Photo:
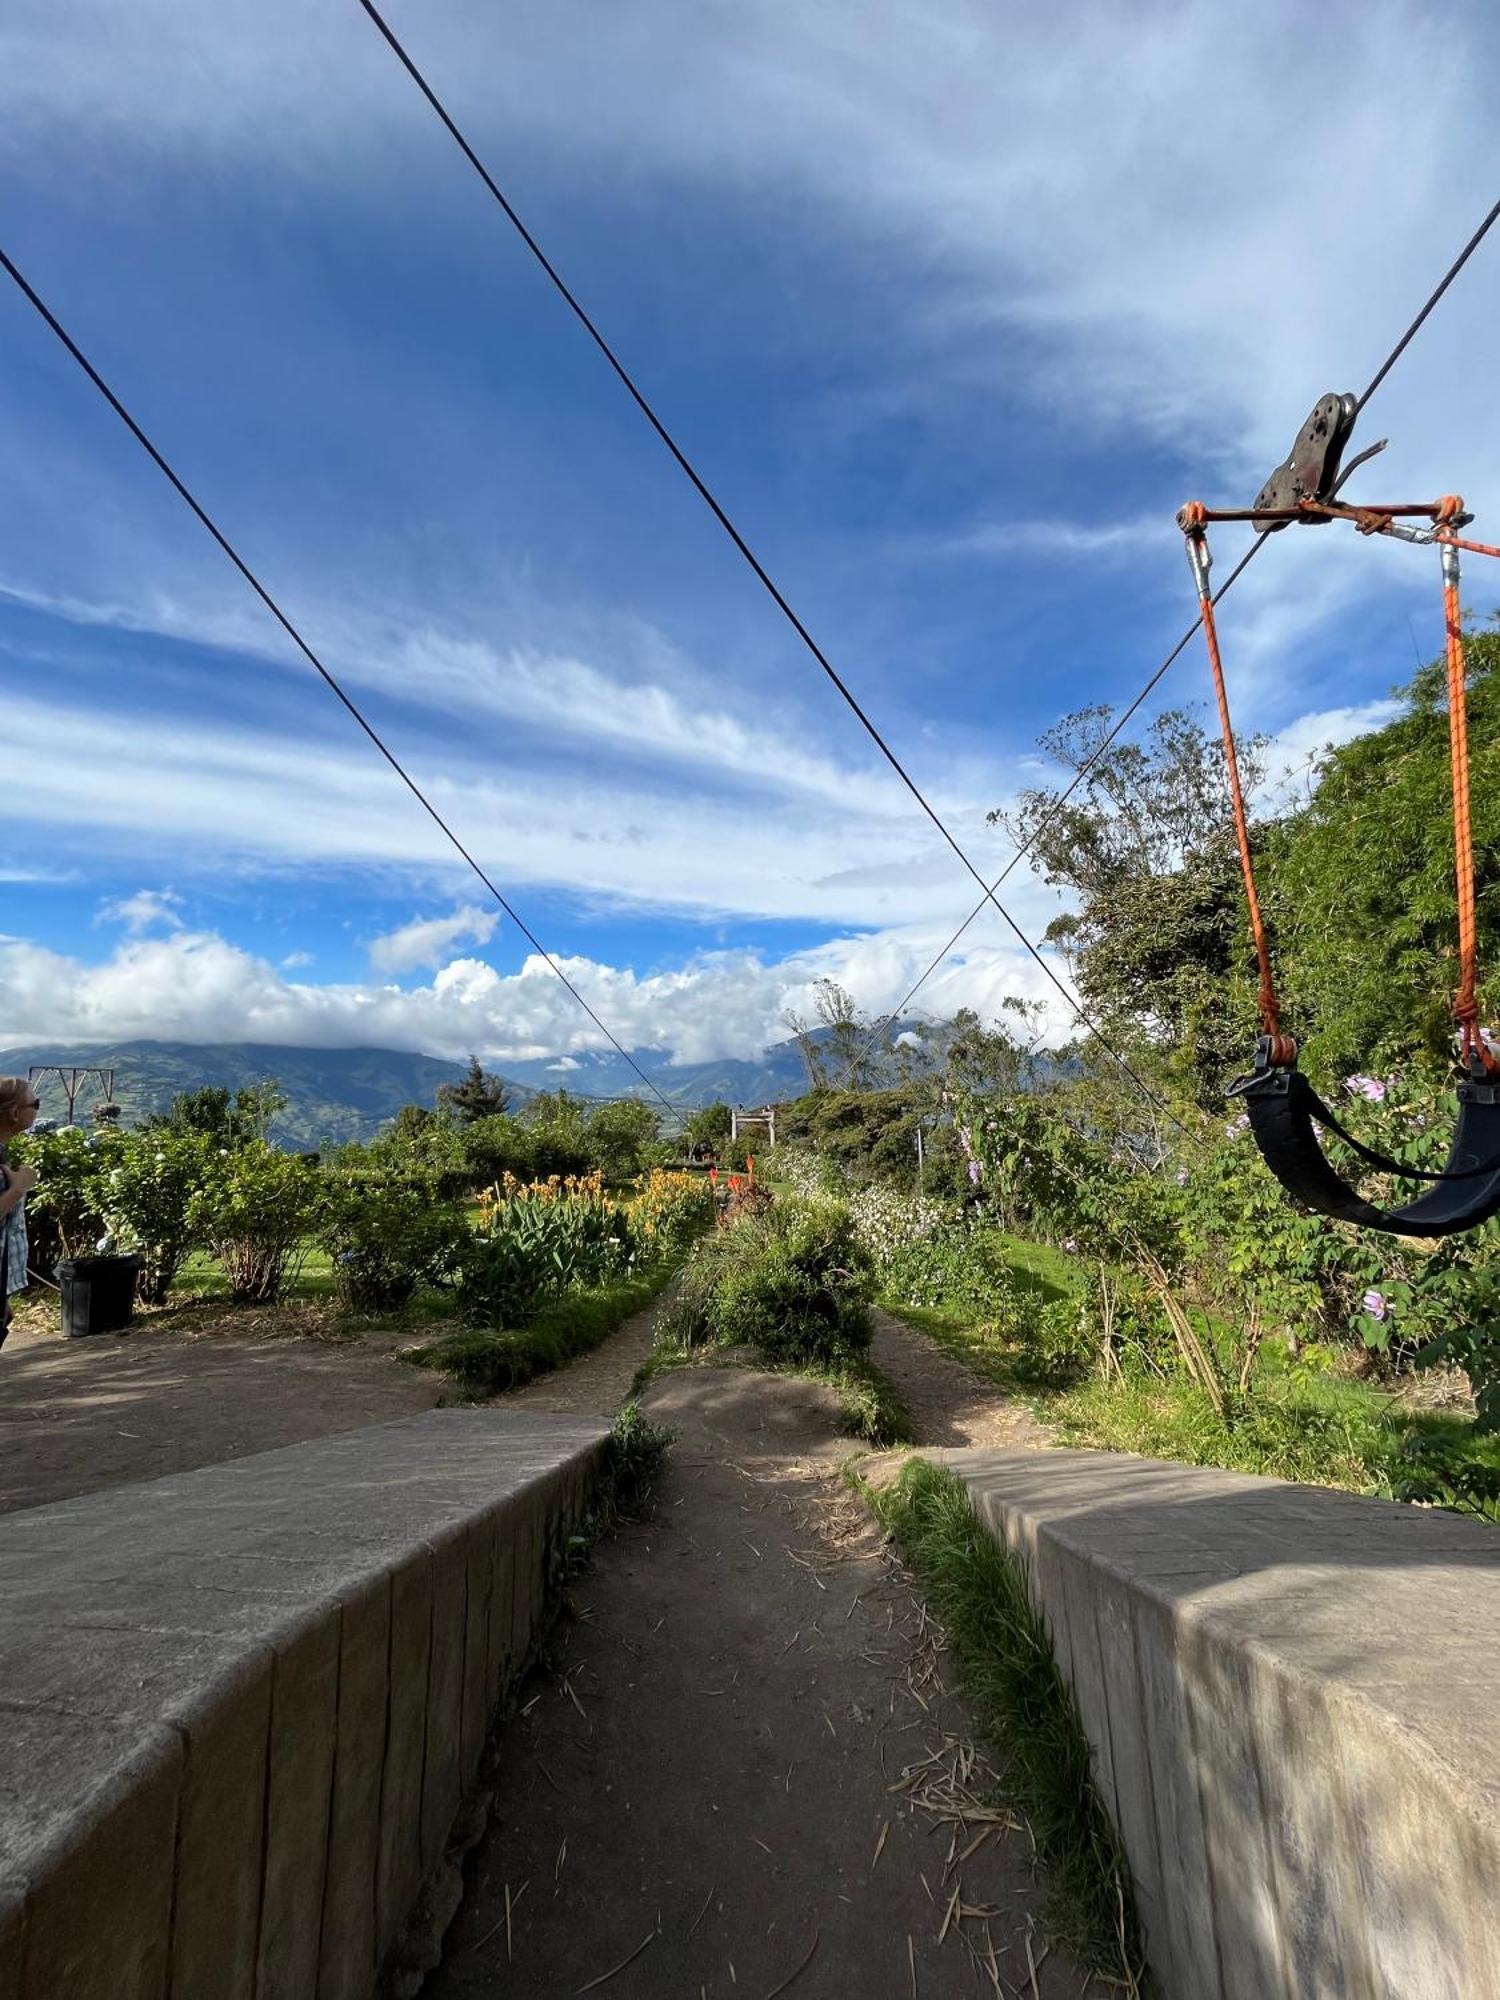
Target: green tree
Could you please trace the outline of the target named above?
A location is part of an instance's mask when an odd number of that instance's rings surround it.
[[[727,1147],[732,1127],[731,1107],[723,1101],[716,1101],[693,1112],[686,1120],[682,1134],[683,1150],[690,1155],[698,1144],[707,1144],[720,1153]]]
[[[1384,1073],[1413,1062],[1433,1076],[1446,1072],[1452,1046],[1451,1000],[1458,979],[1456,903],[1446,688],[1442,662],[1424,667],[1400,693],[1401,710],[1390,723],[1326,753],[1309,800],[1280,823],[1269,843],[1266,894],[1288,1024],[1305,1044],[1308,1066],[1338,1077],[1350,1071]],[[1493,632],[1469,638],[1469,728],[1480,969],[1489,979],[1487,1022],[1500,998],[1500,636]]]
[[[1160,1059],[1179,1085],[1205,1105],[1217,1103],[1226,1077],[1244,1065],[1249,1044],[1242,1005],[1250,975],[1248,931],[1243,913],[1222,746],[1187,709],[1172,710],[1155,719],[1141,742],[1104,743],[1114,715],[1106,705],[1072,714],[1041,739],[1041,747],[1060,763],[1087,772],[1069,798],[1060,787],[1025,791],[1009,824],[1018,839],[1032,844],[1032,863],[1051,885],[1071,890],[1077,902],[1045,934],[1067,954],[1081,998],[1106,1033]],[[1261,779],[1261,739],[1240,744],[1241,777],[1252,792]]]
[[[647,1149],[656,1143],[660,1130],[660,1119],[650,1106],[636,1099],[598,1105],[588,1120],[586,1137],[592,1163],[597,1166],[607,1181],[618,1182],[632,1179],[641,1173],[646,1163]]]
[[[438,1106],[464,1124],[471,1123],[479,1119],[503,1115],[510,1109],[511,1093],[504,1080],[483,1069],[476,1055],[471,1055],[467,1072],[458,1082],[442,1085],[438,1092]]]
[[[289,1101],[277,1081],[268,1078],[243,1086],[232,1093],[224,1086],[206,1086],[174,1096],[164,1117],[155,1117],[144,1121],[148,1130],[164,1126],[171,1131],[197,1134],[222,1146],[238,1147],[267,1139],[270,1126]]]

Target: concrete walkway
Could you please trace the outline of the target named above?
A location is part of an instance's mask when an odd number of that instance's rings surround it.
[[[643,1400],[650,1414],[680,1432],[654,1517],[607,1542],[579,1581],[545,1667],[527,1685],[500,1748],[505,1779],[496,1819],[468,1862],[467,1895],[423,2000],[557,2000],[599,1987],[610,2000],[739,2000],[789,1991],[798,2000],[997,1994],[1052,2000],[1108,1991],[1043,1940],[1028,1835],[992,1803],[991,1781],[939,1636],[911,1578],[893,1559],[837,1475],[851,1444],[837,1433],[834,1399],[817,1386],[742,1370],[693,1369],[658,1378]]]

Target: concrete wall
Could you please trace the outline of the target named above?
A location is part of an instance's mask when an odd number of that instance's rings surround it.
[[[1023,1561],[1092,1746],[1094,1767],[1134,1873],[1151,1966],[1168,2000],[1500,2000],[1500,1531],[1476,1520],[1252,1477],[1099,1452],[933,1453],[965,1481],[980,1519]]]
[[[474,1776],[493,1710],[538,1631],[551,1561],[590,1492],[607,1427],[600,1422],[477,1410],[436,1411],[227,1464],[0,1517],[0,2000],[365,2000],[444,1844]]]

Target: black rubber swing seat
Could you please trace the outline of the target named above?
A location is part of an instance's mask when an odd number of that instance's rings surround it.
[[[1242,1098],[1259,1151],[1284,1188],[1307,1207],[1366,1228],[1415,1237],[1439,1237],[1472,1229],[1500,1212],[1500,1086],[1484,1077],[1466,1080],[1458,1085],[1459,1113],[1446,1166],[1440,1174],[1418,1170],[1368,1148],[1348,1131],[1298,1070],[1274,1066],[1242,1079],[1231,1094]],[[1325,1156],[1316,1127],[1330,1129],[1358,1155],[1383,1172],[1434,1184],[1407,1206],[1386,1210],[1366,1200],[1342,1178]]]

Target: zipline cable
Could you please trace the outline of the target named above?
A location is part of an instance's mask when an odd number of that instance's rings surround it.
[[[997,890],[1060,815],[1060,811],[1200,630],[1201,619],[1191,625],[1083,763],[997,877],[991,889]],[[1500,216],[1500,203],[1497,199],[1355,401],[1355,416],[1364,409]],[[982,898],[886,1020],[896,1021],[989,904],[989,897]],[[1216,607],[1270,537],[1261,531],[1210,600]],[[862,1061],[870,1050],[868,1043],[851,1061]]]
[[[661,441],[796,634],[941,837],[984,893],[982,902],[993,905],[1015,937],[1068,1006],[1078,1021],[1101,1045],[1150,1104],[1175,1124],[1181,1123],[1086,1014],[1080,1002],[1015,921],[880,732],[680,446],[475,151],[430,83],[371,0],[358,1],[498,206]]]
[[[576,1002],[662,1106],[675,1116],[678,1110],[613,1033],[491,879],[240,554],[1,246],[0,265],[267,609],[515,927],[550,968]]]

